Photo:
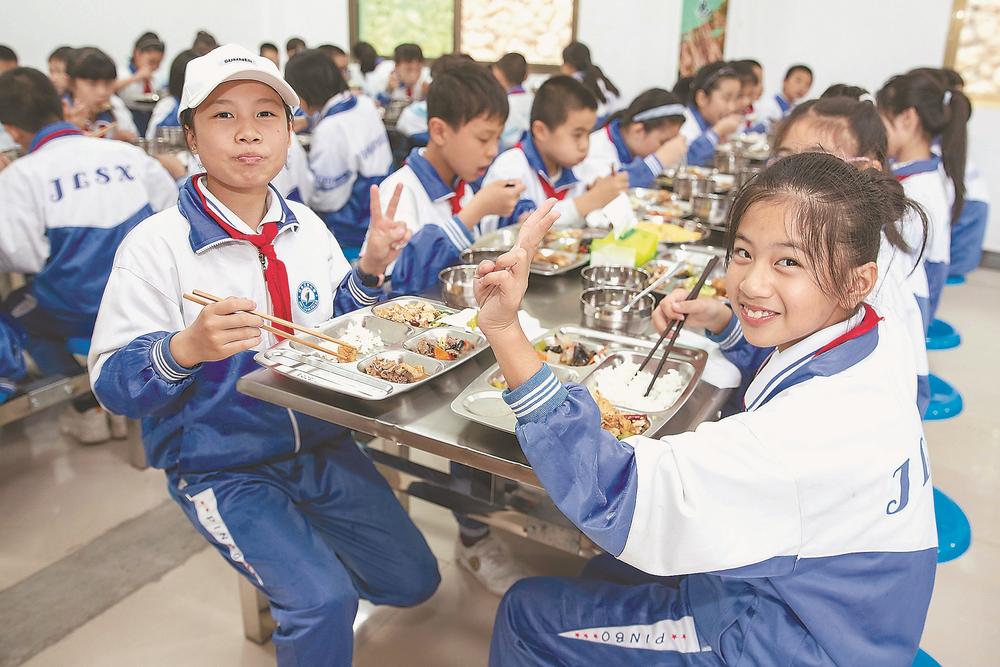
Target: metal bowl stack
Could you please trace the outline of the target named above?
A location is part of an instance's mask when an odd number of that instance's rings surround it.
[[[441,285],[442,298],[447,305],[454,308],[472,308],[477,306],[474,291],[474,281],[478,264],[465,264],[447,268],[439,273],[439,281]]]
[[[583,281],[584,289],[589,289],[603,287],[615,287],[640,291],[645,288],[649,280],[649,273],[642,269],[623,266],[591,266],[583,269],[581,273]]]
[[[649,326],[656,299],[651,295],[646,295],[628,311],[623,311],[623,307],[638,294],[638,290],[602,287],[584,290],[581,298],[582,321],[584,326],[616,333],[625,333],[633,335],[642,335]]]

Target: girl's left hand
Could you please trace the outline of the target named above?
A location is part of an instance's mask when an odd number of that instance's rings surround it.
[[[370,192],[370,225],[367,233],[365,251],[359,262],[359,268],[365,273],[372,275],[380,275],[384,273],[389,264],[396,260],[411,237],[411,232],[405,222],[398,222],[394,219],[403,187],[402,183],[397,185],[383,215],[378,186],[372,185]]]
[[[487,260],[482,262],[477,269],[474,287],[476,300],[479,305],[478,326],[487,337],[500,334],[518,324],[517,314],[527,287],[531,261],[546,234],[560,214],[551,210],[558,201],[551,197],[531,214],[522,224],[514,247],[495,261]]]

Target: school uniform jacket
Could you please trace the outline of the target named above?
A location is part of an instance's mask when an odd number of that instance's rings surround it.
[[[763,98],[760,102],[756,109],[757,113],[756,120],[765,127],[768,132],[793,109],[794,105],[785,99],[779,92],[771,96]]]
[[[509,111],[500,140],[500,147],[501,151],[511,149],[520,142],[530,130],[530,114],[534,99],[534,95],[528,92],[521,86],[516,86],[507,92]]]
[[[343,430],[312,418],[240,394],[235,387],[240,377],[257,368],[252,356],[276,343],[274,336],[264,332],[260,347],[222,360],[184,369],[170,354],[171,337],[194,322],[202,308],[182,298],[197,288],[221,296],[242,296],[253,300],[261,311],[272,312],[259,252],[250,242],[232,239],[216,220],[220,217],[243,233],[255,233],[204,188],[203,178],[186,181],[176,206],[150,218],[131,232],[118,251],[95,329],[88,361],[93,391],[104,406],[115,413],[142,420],[143,440],[150,465],[182,473],[210,471],[251,465],[287,456],[343,436]],[[293,321],[310,327],[377,301],[382,292],[365,288],[323,222],[304,205],[286,200],[271,186],[265,222],[276,221],[279,229],[274,242],[276,256],[286,265]]]
[[[639,436],[621,442],[600,429],[600,413],[585,387],[560,384],[547,366],[504,398],[518,417],[517,437],[539,479],[562,512],[598,544],[623,561],[653,575],[687,575],[687,589],[698,637],[721,655],[743,655],[747,664],[871,665],[909,664],[916,652],[932,590],[936,563],[936,537],[931,480],[920,420],[912,398],[915,388],[910,357],[897,327],[867,308],[848,321],[829,327],[767,358],[745,393],[746,412],[700,426],[694,431],[657,440]]]
[[[27,373],[23,354],[24,350],[23,334],[19,328],[0,312],[0,404],[15,390],[15,382],[23,377]]]
[[[312,209],[317,212],[344,247],[361,247],[370,221],[370,186],[382,182],[392,168],[392,156],[385,128],[371,99],[363,96],[358,97],[346,92],[331,98],[323,107],[313,131],[308,163],[314,177],[314,189],[307,202]]]
[[[160,127],[179,127],[181,126],[178,114],[179,106],[179,100],[171,95],[166,95],[159,100],[154,107],[146,130],[145,139],[149,141],[155,140],[156,136],[156,130]]]
[[[715,150],[720,140],[718,135],[701,114],[694,106],[690,105],[685,110],[685,120],[680,131],[687,141],[688,146],[687,159],[688,165],[697,166],[712,166],[714,159]]]
[[[116,250],[127,233],[143,219],[176,203],[177,189],[172,178],[158,162],[131,144],[83,136],[77,127],[62,121],[40,129],[26,154],[0,173],[0,271],[34,274],[31,289],[39,304],[77,336],[88,336],[92,328]]]
[[[115,124],[117,129],[106,132],[102,137],[113,139],[121,132],[131,133],[138,136],[138,131],[131,112],[127,107],[122,99],[116,95],[112,95],[109,101],[110,109],[100,112],[87,127],[81,128],[88,133],[97,132],[110,125]],[[71,108],[74,103],[72,96],[68,93],[64,97]]]
[[[906,195],[921,206],[928,218],[928,235],[926,248],[922,259],[928,287],[928,315],[932,320],[947,277],[950,258],[951,220],[948,188],[940,166],[941,159],[933,154],[930,159],[892,165],[892,172],[902,183]],[[910,233],[919,228],[919,224],[912,224],[910,228]]]
[[[597,178],[609,175],[612,169],[616,172],[625,171],[629,178],[629,187],[637,187],[648,188],[653,187],[655,178],[663,172],[664,167],[654,153],[643,158],[633,155],[626,145],[621,132],[620,122],[616,119],[591,134],[587,158],[579,167],[574,169],[585,181],[590,182]]]

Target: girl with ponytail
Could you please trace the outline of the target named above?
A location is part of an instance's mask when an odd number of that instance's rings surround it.
[[[603,123],[606,118],[620,107],[620,91],[603,72],[600,68],[592,62],[590,50],[586,45],[580,42],[572,42],[562,51],[563,63],[561,69],[563,73],[572,76],[581,82],[598,101],[598,124]]]

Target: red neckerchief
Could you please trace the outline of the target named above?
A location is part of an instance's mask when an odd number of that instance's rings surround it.
[[[206,198],[199,185],[199,180],[197,177],[191,182],[200,198],[203,209],[231,238],[249,242],[257,248],[263,265],[265,281],[275,315],[286,320],[292,320],[290,296],[286,266],[276,255],[273,243],[278,231],[278,222],[264,222],[262,233],[254,235],[245,234],[234,228],[209,206]],[[273,322],[272,326],[290,334],[294,332],[290,328]]]
[[[565,189],[561,191],[557,191],[551,183],[540,172],[536,172],[536,176],[547,198],[555,198],[558,200],[564,200],[569,190]],[[519,143],[514,146],[524,152],[522,145]]]
[[[152,84],[150,79],[143,79],[143,91],[146,95],[153,92]]]
[[[453,215],[458,215],[462,209],[461,199],[464,195],[466,187],[466,181],[459,179],[453,191],[454,195],[450,200],[449,199]]]

